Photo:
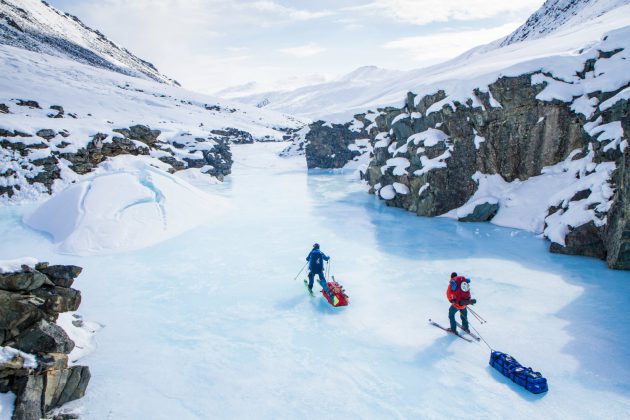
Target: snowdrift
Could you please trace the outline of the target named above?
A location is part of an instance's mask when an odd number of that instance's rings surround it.
[[[194,227],[220,214],[227,207],[223,199],[205,194],[183,180],[149,164],[149,160],[122,156],[110,161],[92,176],[69,187],[47,201],[23,220],[27,225],[51,235],[59,252],[83,256],[126,251],[142,248],[168,239]]]

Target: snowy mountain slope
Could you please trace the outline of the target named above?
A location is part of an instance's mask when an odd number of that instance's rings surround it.
[[[223,130],[230,129],[252,139],[271,140],[282,140],[288,130],[301,127],[303,123],[295,118],[253,107],[241,106],[237,108],[214,98],[152,81],[135,78],[81,64],[65,59],[28,51],[8,46],[0,46],[0,103],[6,112],[0,112],[0,134],[3,170],[2,185],[4,194],[11,186],[21,186],[10,194],[12,200],[36,197],[42,192],[59,190],[78,173],[88,172],[97,164],[107,148],[118,147],[113,155],[131,151],[135,154],[149,154],[170,164],[175,171],[190,168],[203,168],[206,155],[216,148],[219,140],[227,138]],[[61,182],[60,186],[46,185],[39,178],[53,173],[54,183]],[[117,146],[115,138],[124,138],[127,145]],[[137,125],[149,128],[135,132],[129,128]],[[86,161],[77,162],[87,154]],[[87,153],[98,149],[99,153]]]
[[[60,251],[78,254],[109,253],[156,243],[193,228],[213,215],[220,202],[188,185],[188,181],[207,184],[230,173],[232,164],[229,141],[278,141],[305,124],[294,117],[243,105],[236,107],[221,100],[150,80],[136,78],[78,63],[74,61],[0,44],[0,136],[0,203],[18,203],[27,200],[40,200],[58,194],[57,204],[43,204],[33,225],[39,229],[53,234],[59,226],[71,226],[71,231],[55,239]],[[100,230],[90,224],[92,220],[111,221],[110,228]],[[66,188],[74,183],[87,187],[90,193],[75,195],[84,187]],[[139,235],[143,229],[150,229],[152,235]],[[118,201],[108,198],[115,190]],[[86,200],[97,204],[87,207]]]
[[[114,71],[127,75],[144,78],[149,78],[159,82],[170,84],[178,83],[161,74],[152,64],[137,57],[125,49],[120,47],[109,40],[101,33],[86,26],[76,17],[60,11],[40,0],[0,0],[0,43],[30,50],[67,58],[89,65]]]
[[[511,34],[496,44],[500,46],[504,46],[527,40],[540,38],[557,30],[562,27],[577,26],[603,15],[614,9],[630,3],[628,0],[601,0],[597,1],[587,0],[547,0],[540,9],[531,15],[523,25],[518,28]]]
[[[520,28],[506,38],[475,48],[448,61],[426,68],[402,72],[394,71],[354,78],[350,80],[332,82],[305,87],[294,91],[247,97],[237,99],[253,105],[265,99],[269,99],[268,108],[310,118],[336,122],[350,121],[354,114],[384,106],[400,106],[407,92],[411,91],[421,96],[456,85],[463,85],[458,81],[469,81],[471,85],[486,85],[502,74],[520,74],[537,70],[545,66],[545,57],[573,55],[577,50],[601,39],[604,33],[630,24],[629,0],[550,0]],[[553,38],[539,38],[544,35],[553,35]],[[564,10],[561,5],[573,5]],[[608,16],[604,20],[599,18],[604,15]],[[538,20],[533,19],[539,14]]]
[[[405,72],[384,69],[373,66],[363,66],[341,77],[329,82],[308,85],[295,90],[267,92],[238,96],[230,93],[229,97],[237,101],[248,104],[261,106],[273,110],[311,119],[324,118],[350,107],[359,107],[374,93],[374,86],[382,86]]]

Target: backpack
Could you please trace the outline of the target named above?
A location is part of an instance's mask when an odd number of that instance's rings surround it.
[[[323,257],[321,251],[320,251],[316,249],[316,250],[311,251],[309,259],[309,267],[310,271],[315,272],[319,272],[323,270]]]

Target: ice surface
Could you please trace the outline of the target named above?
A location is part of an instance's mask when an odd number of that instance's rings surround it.
[[[32,206],[0,208],[0,255],[7,259],[29,254],[43,260],[86,267],[73,286],[81,290],[83,317],[106,326],[96,336],[97,350],[79,362],[90,366],[93,376],[86,397],[75,404],[83,405],[82,419],[154,419],[401,418],[620,419],[630,412],[630,365],[626,362],[630,341],[630,325],[625,321],[630,307],[630,274],[608,270],[600,260],[547,253],[548,243],[529,233],[478,223],[463,224],[444,218],[423,218],[392,207],[365,193],[366,186],[340,171],[306,171],[304,159],[278,159],[279,143],[234,146],[234,171],[224,184],[206,187],[232,203],[225,218],[209,220],[204,226],[148,248],[122,254],[82,257],[56,254],[49,241],[19,222]],[[472,278],[477,311],[490,322],[482,327],[472,323],[492,346],[543,372],[549,378],[550,392],[542,396],[533,396],[488,367],[489,350],[481,343],[466,343],[427,324],[428,317],[446,324],[448,305],[444,295],[449,275],[453,270]],[[335,311],[320,297],[312,299],[305,292],[301,276],[293,280],[315,240],[331,258],[333,275],[349,292],[350,306]]]
[[[16,396],[11,392],[6,393],[0,393],[0,420],[12,420],[12,414]]]

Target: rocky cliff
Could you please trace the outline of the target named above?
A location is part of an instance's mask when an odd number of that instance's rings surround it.
[[[83,141],[81,147],[66,141],[73,133],[67,129],[42,128],[36,131],[7,130],[0,127],[0,161],[3,165],[0,169],[0,196],[11,199],[15,194],[23,196],[29,191],[52,194],[55,181],[63,179],[67,180],[93,171],[97,166],[108,158],[121,155],[148,156],[155,157],[167,165],[171,173],[185,169],[196,168],[209,175],[221,180],[231,172],[232,162],[229,141],[235,138],[225,139],[215,133],[209,133],[203,137],[184,132],[169,138],[160,138],[162,132],[144,125],[139,124],[129,127],[112,128],[111,135],[98,132]],[[69,127],[73,127],[72,122],[78,118],[74,113],[66,114],[62,105],[51,105],[44,110],[36,100],[16,100],[8,104],[0,104],[1,112],[10,118],[13,114],[32,113],[48,113],[48,118],[56,120],[54,126],[59,126],[59,119],[70,119]],[[243,136],[249,133],[240,132]]]
[[[90,379],[90,369],[86,366],[72,365],[69,355],[76,345],[56,322],[60,313],[77,310],[81,302],[81,293],[71,287],[75,278],[80,274],[82,269],[76,266],[50,265],[46,263],[24,264],[19,268],[0,272],[0,393],[12,392],[16,396],[13,420],[36,420],[46,417],[50,411],[68,402],[83,397]],[[73,323],[82,323],[81,319],[77,317]]]
[[[305,148],[309,167],[340,167],[355,157],[351,149],[357,150],[357,139],[368,138],[373,148],[369,165],[362,175],[376,194],[390,205],[403,208],[422,216],[448,215],[463,221],[487,221],[500,216],[499,224],[524,228],[545,234],[551,241],[551,252],[590,256],[605,259],[611,268],[630,269],[629,179],[628,116],[628,94],[630,84],[623,84],[608,91],[596,90],[572,97],[567,101],[550,98],[549,91],[575,86],[598,76],[596,71],[614,62],[625,63],[626,55],[621,49],[600,50],[594,58],[588,59],[572,81],[559,80],[542,71],[497,79],[484,89],[475,89],[466,101],[452,100],[444,90],[419,97],[409,92],[403,107],[378,109],[376,113],[357,115],[351,123],[333,126],[322,132],[323,122],[313,123]],[[518,220],[515,210],[520,208],[528,216]]]

